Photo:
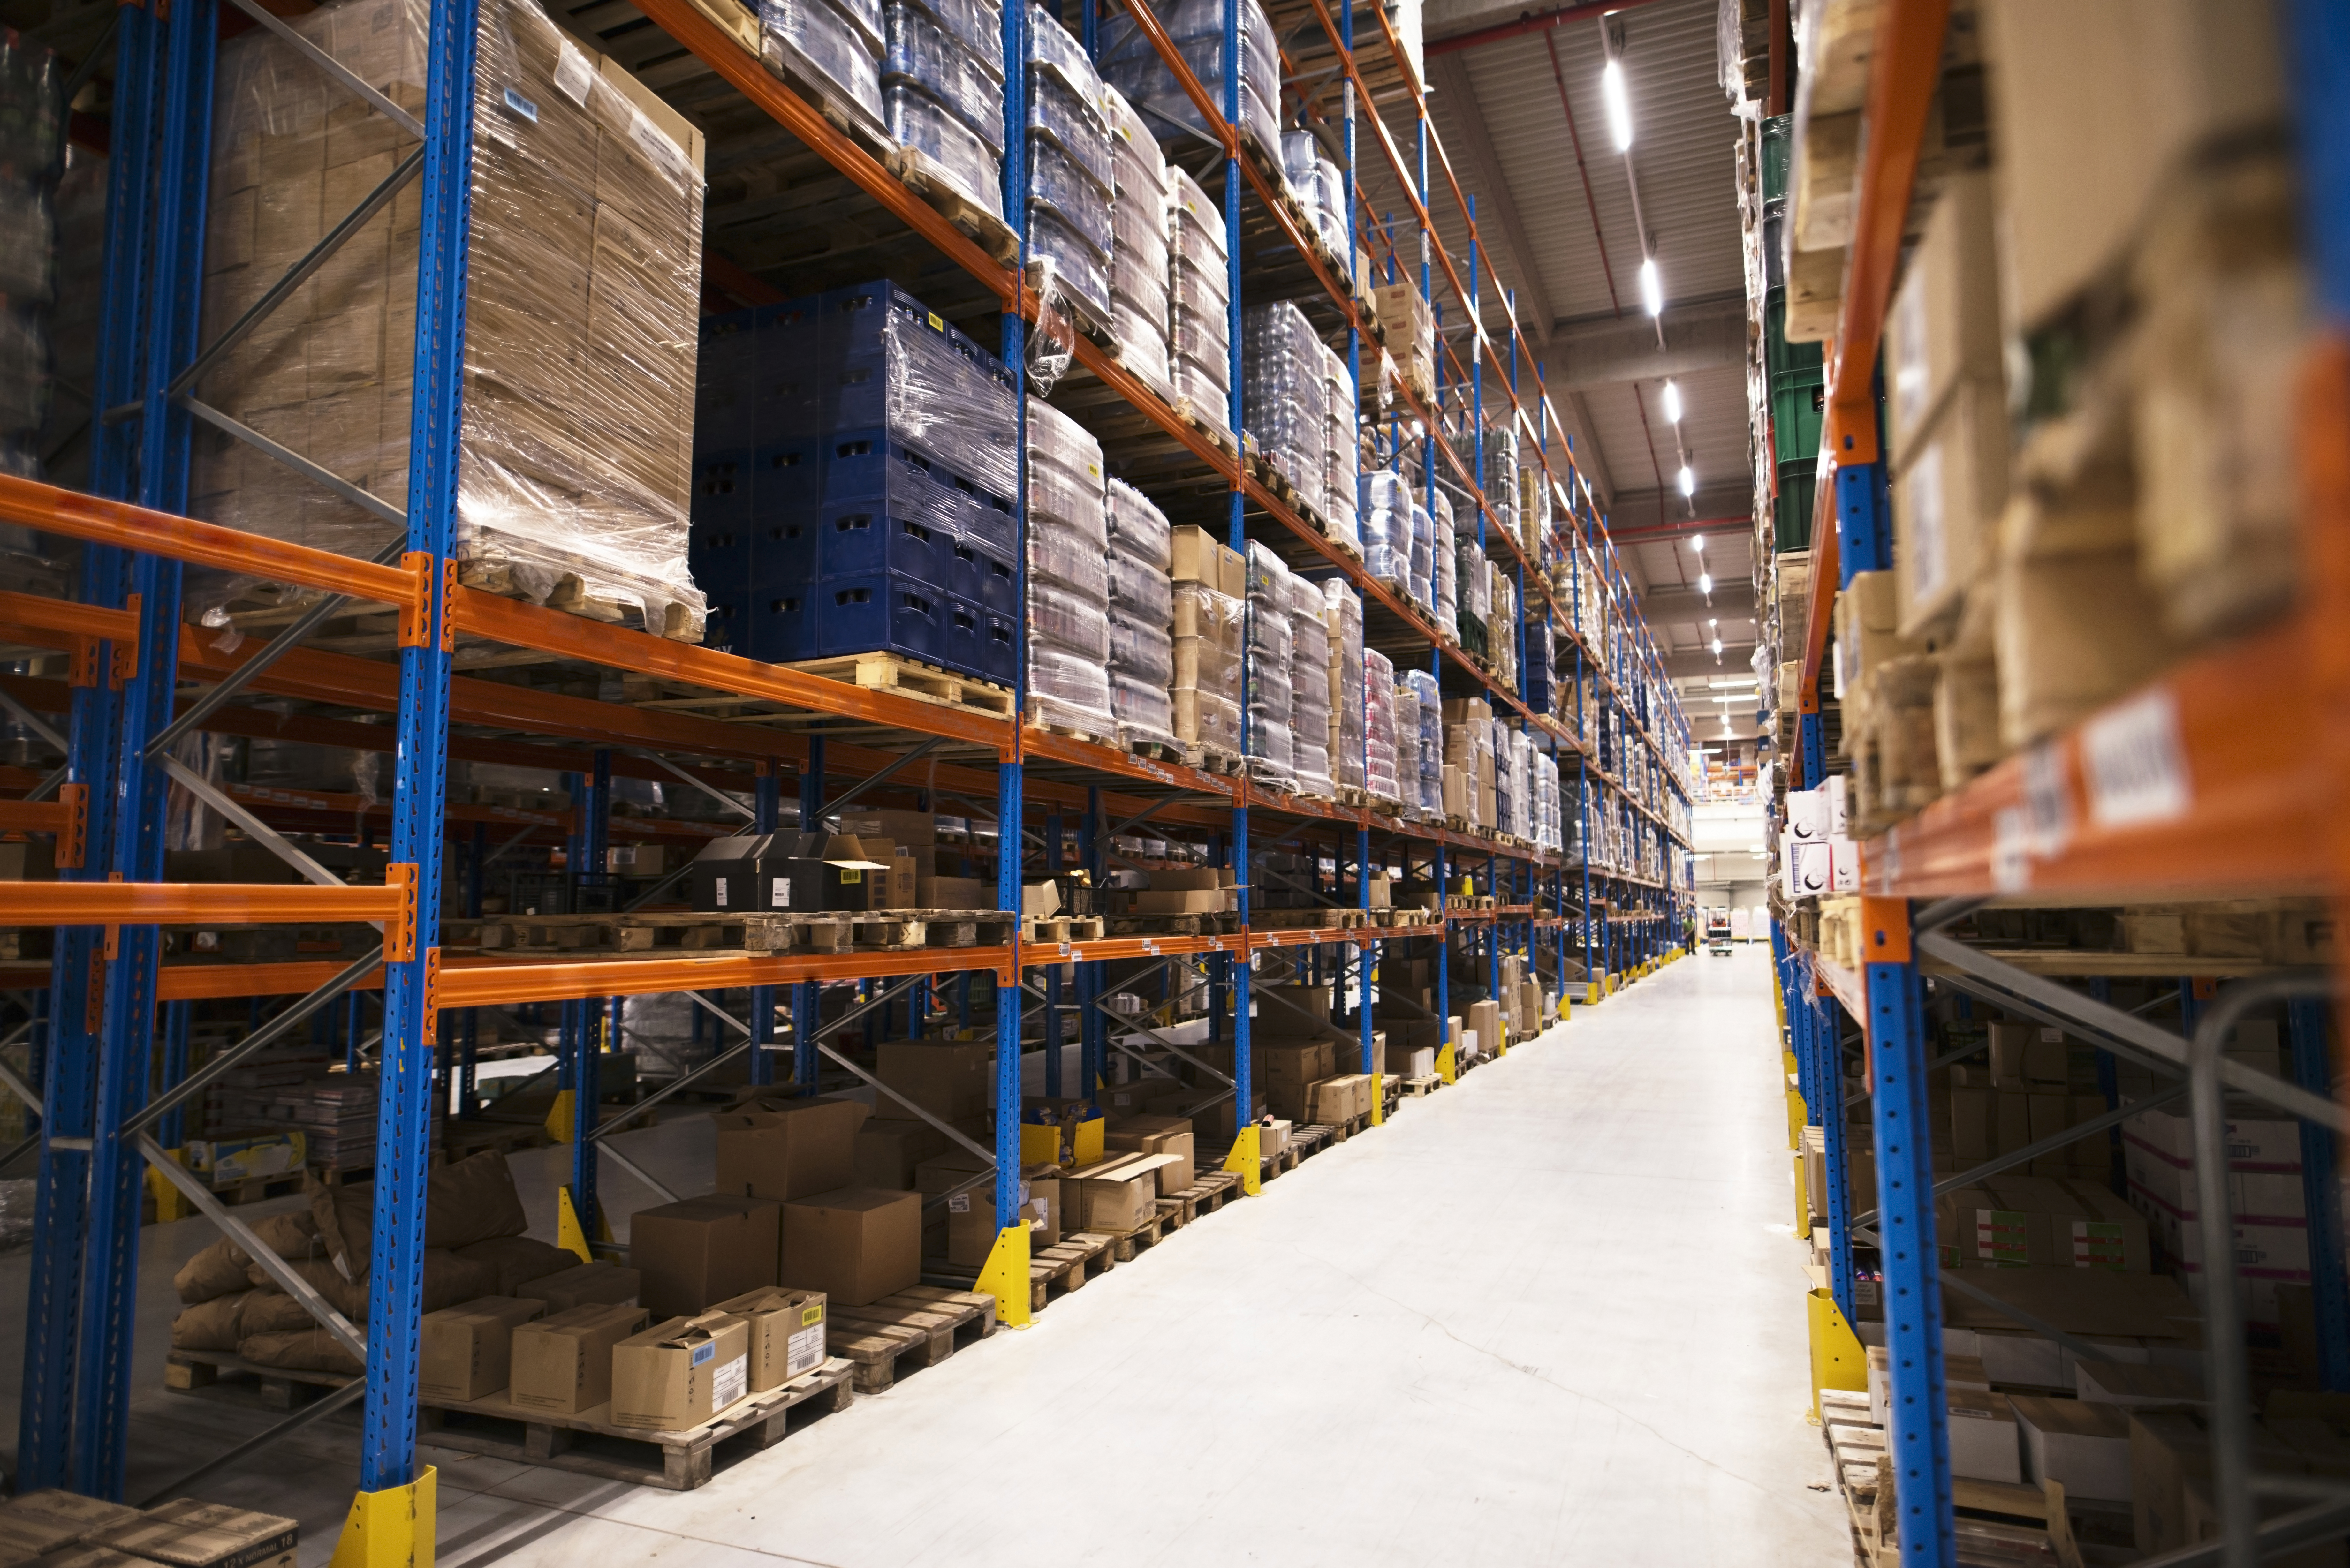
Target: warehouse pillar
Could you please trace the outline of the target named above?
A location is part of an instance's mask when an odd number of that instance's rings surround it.
[[[1891,1376],[1889,1451],[1893,1462],[1903,1563],[1919,1568],[1950,1568],[1955,1562],[1939,1267],[1936,1241],[1922,990],[1911,947],[1908,907],[1902,900],[1863,898],[1861,910],[1868,1016],[1866,1025],[1878,1186],[1878,1233],[1884,1280],[1882,1293]]]
[[[423,576],[421,635],[400,647],[400,738],[392,815],[391,862],[409,877],[414,901],[408,918],[388,927],[369,1312],[367,1383],[359,1490],[334,1556],[338,1568],[430,1556],[434,1530],[433,1470],[416,1470],[417,1390],[432,1056],[438,1020],[434,1007],[452,628],[444,620],[456,495],[463,356],[476,7],[472,0],[437,0],[431,10],[409,482],[408,564]]]

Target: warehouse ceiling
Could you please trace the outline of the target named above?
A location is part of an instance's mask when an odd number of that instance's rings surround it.
[[[1735,180],[1736,117],[1717,79],[1716,0],[1662,0],[1526,10],[1485,0],[1429,0],[1424,15],[1432,116],[1461,187],[1477,198],[1479,230],[1534,341],[1553,400],[1603,508],[1674,674],[1692,695],[1718,691],[1710,680],[1746,677],[1755,638],[1742,260]],[[1633,133],[1628,157],[1617,151],[1601,85],[1613,32]],[[1468,241],[1439,171],[1431,171],[1439,230],[1465,275]],[[1642,224],[1635,219],[1635,190],[1665,308],[1652,318],[1641,297]],[[1378,157],[1366,145],[1359,164],[1375,211],[1396,198]],[[1678,430],[1667,418],[1663,387],[1669,377],[1683,405]],[[1683,497],[1677,480],[1686,459],[1696,493]],[[1710,701],[1690,704],[1692,718],[1719,711]]]

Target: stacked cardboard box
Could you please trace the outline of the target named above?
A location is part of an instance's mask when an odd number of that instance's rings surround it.
[[[1239,704],[1246,576],[1244,558],[1195,526],[1171,530],[1171,576],[1173,581],[1172,666],[1170,696],[1175,735],[1188,745],[1214,748],[1235,759],[1240,755],[1241,730]]]
[[[1434,402],[1434,324],[1432,309],[1415,284],[1404,282],[1380,286],[1372,296],[1377,324],[1406,387],[1425,404]]]
[[[698,636],[704,607],[685,564],[702,193],[701,134],[619,67],[573,40],[535,5],[493,0],[479,25],[455,550],[470,580],[540,599],[584,578],[589,595],[671,636]],[[406,507],[421,188],[411,182],[204,379],[199,393],[213,405],[399,512]],[[258,29],[222,47],[206,242],[203,336],[217,337],[388,176],[409,148],[404,132],[328,80],[286,42]],[[209,428],[198,437],[190,487],[197,516],[347,554],[373,556],[400,526]],[[422,112],[430,7],[421,0],[344,0],[290,25],[397,105]]]

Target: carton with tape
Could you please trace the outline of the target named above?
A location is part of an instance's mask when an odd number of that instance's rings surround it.
[[[704,1422],[748,1395],[750,1324],[743,1317],[727,1312],[710,1312],[691,1318],[676,1316],[618,1343],[613,1348],[610,1417],[615,1426],[676,1431]]]
[[[748,1325],[749,1391],[755,1393],[776,1387],[820,1366],[827,1357],[827,1300],[819,1291],[772,1287],[746,1293],[717,1304],[714,1310],[741,1316]]]

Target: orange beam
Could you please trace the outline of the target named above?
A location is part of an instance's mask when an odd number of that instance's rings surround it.
[[[2053,892],[2083,898],[2231,897],[2312,890],[2324,886],[2327,867],[2311,846],[2327,842],[2339,811],[2339,781],[2310,735],[2319,727],[2318,651],[2333,630],[2306,610],[2287,625],[2181,666],[2046,745],[2019,753],[1862,847],[1863,894],[1891,898]],[[2026,769],[2041,755],[2053,763],[2054,788],[2034,788]],[[2095,770],[2102,754],[2109,775],[2126,763],[2136,794]]]
[[[71,807],[63,800],[33,802],[17,799],[0,800],[0,832],[63,834],[71,827]]]
[[[609,995],[633,995],[913,974],[992,971],[1008,976],[1014,961],[1014,948],[924,949],[762,957],[740,956],[523,964],[479,963],[441,969],[436,997],[442,1009]]]
[[[164,553],[179,560],[400,607],[418,604],[421,585],[408,571],[13,476],[0,475],[0,520],[137,552]]]
[[[260,884],[144,884],[110,882],[12,882],[0,884],[0,924],[13,926],[191,923],[263,924],[390,920],[399,919],[409,901],[400,885],[351,887]]]

